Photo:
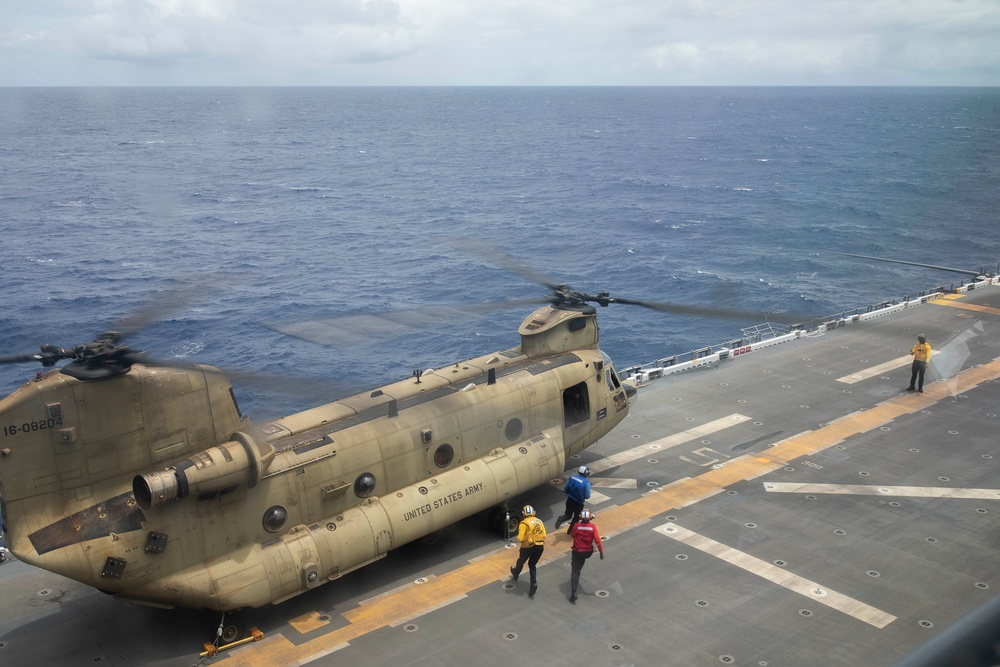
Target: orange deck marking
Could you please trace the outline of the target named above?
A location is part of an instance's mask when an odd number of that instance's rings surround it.
[[[992,307],[975,304],[949,300],[940,299],[930,302],[935,305],[939,305],[995,315],[1000,315],[1000,309]]]

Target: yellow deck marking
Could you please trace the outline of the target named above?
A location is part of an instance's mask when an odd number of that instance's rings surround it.
[[[901,416],[922,410],[953,394],[944,382],[936,382],[926,386],[924,394],[902,394],[889,399],[864,412],[851,413],[817,430],[793,436],[760,453],[749,453],[693,478],[680,480],[626,504],[606,509],[598,518],[601,534],[616,535],[647,523],[655,516],[714,495],[734,483],[755,478],[784,466],[789,462],[834,446],[849,437],[882,426]],[[303,664],[333,651],[356,638],[407,619],[414,619],[432,608],[438,608],[446,601],[455,601],[473,590],[504,579],[514,559],[512,552],[501,548],[462,567],[369,604],[343,612],[348,625],[296,646],[282,635],[273,635],[260,642],[236,649],[227,658],[228,665]],[[1000,377],[1000,358],[966,370],[950,378],[948,384],[961,393],[984,382]],[[560,531],[549,537],[540,567],[567,554],[571,544],[564,532]]]
[[[855,495],[944,498],[1000,500],[1000,489],[936,487],[858,485],[825,484],[811,483],[775,483],[769,482],[764,484],[765,491],[776,493],[844,494]]]
[[[317,612],[311,612],[288,621],[291,626],[303,634],[330,624],[329,618],[326,620],[320,620],[321,615]]]
[[[952,307],[967,310],[995,315],[1000,315],[1000,309],[971,303],[947,300],[936,300],[929,303],[937,305]]]
[[[851,616],[880,629],[895,621],[896,617],[860,601],[824,587],[814,582],[793,574],[787,570],[725,545],[673,523],[668,523],[654,529],[655,531],[720,559],[724,561],[831,608]]]

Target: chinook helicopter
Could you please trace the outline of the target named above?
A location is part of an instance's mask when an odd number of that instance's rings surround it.
[[[105,333],[89,343],[66,349],[44,344],[39,353],[1,358],[2,363],[38,362],[49,368],[0,401],[0,497],[6,546],[21,560],[127,600],[158,606],[231,611],[282,602],[384,557],[392,549],[486,510],[495,526],[510,525],[505,502],[562,475],[568,458],[598,441],[625,419],[637,389],[620,380],[609,357],[598,346],[597,306],[626,303],[663,312],[758,320],[764,314],[585,294],[532,275],[551,291],[520,326],[517,346],[437,368],[257,426],[240,412],[227,374],[215,367],[155,361],[123,344],[130,331]]]

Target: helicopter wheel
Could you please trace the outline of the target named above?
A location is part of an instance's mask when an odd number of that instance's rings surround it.
[[[220,636],[220,643],[224,645],[234,642],[241,638],[243,635],[243,628],[241,623],[231,620],[227,620],[222,628],[222,632]]]
[[[488,519],[488,529],[502,538],[517,536],[519,520],[518,516],[509,510],[505,503],[492,509],[489,514]]]

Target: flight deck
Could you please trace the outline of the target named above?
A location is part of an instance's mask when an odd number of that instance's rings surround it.
[[[588,505],[605,541],[606,559],[591,558],[583,569],[579,601],[569,602],[569,536],[553,527],[564,506],[561,478],[516,499],[511,505],[533,504],[549,531],[535,596],[529,600],[527,577],[513,583],[507,570],[517,557],[516,541],[498,539],[487,531],[485,515],[472,517],[390,552],[384,559],[284,603],[240,612],[239,623],[261,630],[263,639],[204,657],[202,643],[212,642],[221,614],[130,605],[62,577],[16,562],[0,564],[0,662],[4,665],[418,665],[511,665],[534,656],[554,664],[711,666],[894,665],[1000,594],[1000,287],[990,285],[841,326],[820,328],[772,345],[648,381],[624,424],[568,462],[568,470],[588,464],[594,489]],[[909,391],[911,347],[922,332],[935,350],[923,392]]]

